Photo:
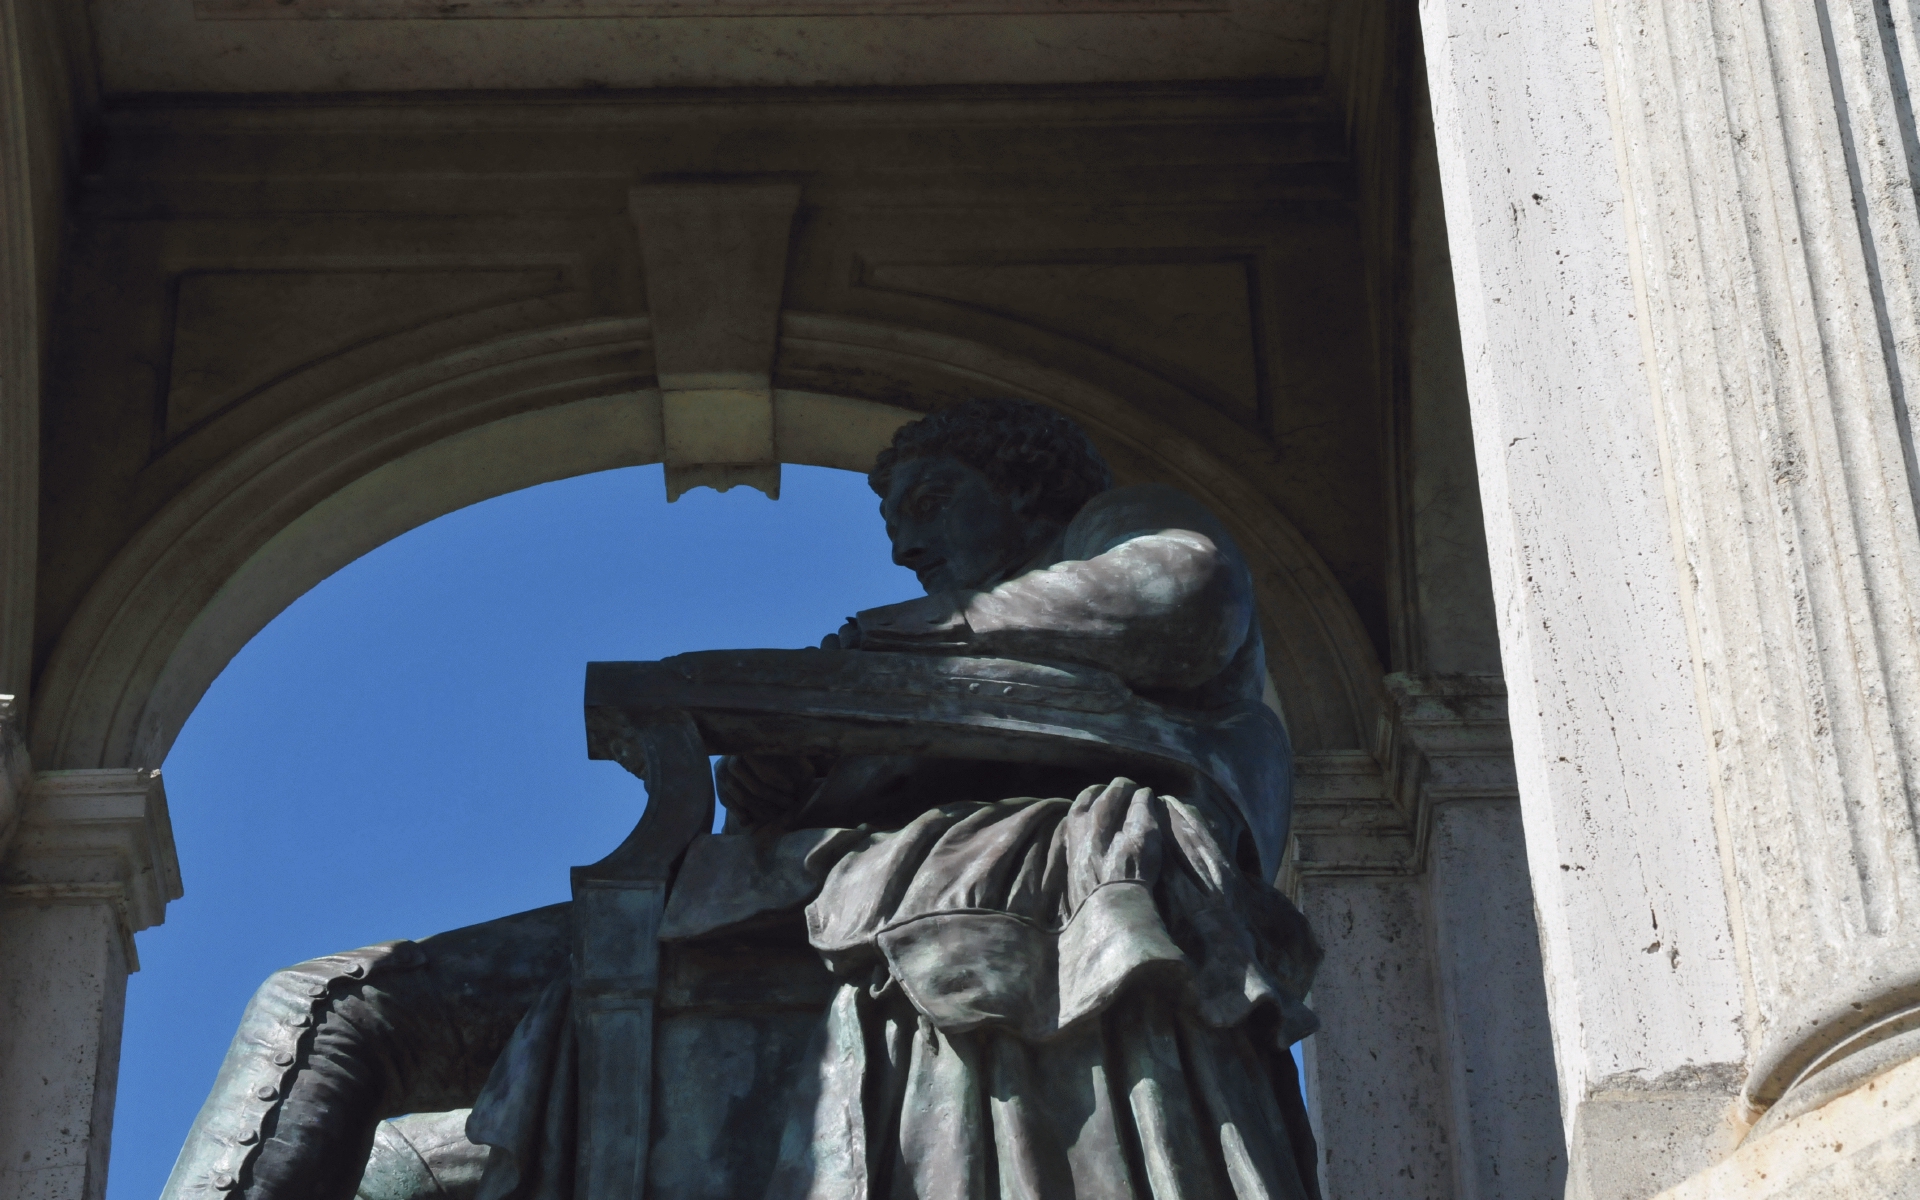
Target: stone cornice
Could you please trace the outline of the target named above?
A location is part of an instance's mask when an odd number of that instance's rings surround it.
[[[1395,673],[1384,680],[1393,710],[1382,721],[1377,751],[1303,754],[1297,760],[1291,849],[1282,870],[1282,889],[1291,891],[1304,876],[1415,875],[1424,869],[1431,810],[1435,804],[1466,800],[1518,800],[1504,682],[1497,676],[1418,677]]]
[[[45,772],[34,777],[9,855],[0,870],[0,895],[10,901],[107,904],[117,915],[129,969],[138,969],[132,934],[163,922],[166,904],[184,894],[160,772],[146,769],[98,769]]]

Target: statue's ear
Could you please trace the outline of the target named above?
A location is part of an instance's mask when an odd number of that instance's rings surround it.
[[[1012,511],[1018,516],[1031,517],[1037,512],[1044,487],[1042,483],[1037,480],[1013,490],[1011,497]]]

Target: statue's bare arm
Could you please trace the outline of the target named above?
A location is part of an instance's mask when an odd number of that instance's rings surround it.
[[[1147,691],[1198,686],[1225,668],[1251,633],[1254,607],[1250,576],[1229,534],[1205,507],[1176,489],[1158,485],[1111,490],[1089,502],[1064,531],[1060,561],[983,590],[935,595],[860,613],[855,620],[861,648],[935,651],[1078,662],[1115,671],[1136,688]]]

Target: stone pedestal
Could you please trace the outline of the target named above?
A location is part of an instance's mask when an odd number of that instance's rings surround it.
[[[104,1195],[126,979],[137,964],[132,934],[162,921],[166,903],[182,894],[164,795],[158,771],[115,769],[48,772],[35,778],[9,855],[0,875],[0,1200],[95,1200]]]

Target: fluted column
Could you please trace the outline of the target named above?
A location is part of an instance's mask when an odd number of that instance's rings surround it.
[[[160,774],[151,770],[112,769],[46,772],[33,779],[10,853],[0,871],[0,1200],[98,1200],[104,1194],[127,974],[138,967],[132,934],[162,921],[166,903],[182,893]]]
[[[1904,74],[1915,66],[1912,10],[1863,0],[1779,0],[1745,4],[1639,0],[1609,5],[1604,29],[1629,193],[1628,220],[1696,632],[1698,669],[1745,934],[1755,1040],[1744,1091],[1757,1112],[1773,1105],[1818,1061],[1862,1049],[1888,1031],[1880,1024],[1920,1004],[1920,847],[1914,820],[1920,785],[1920,529],[1915,519],[1907,392],[1920,384],[1920,227],[1914,199],[1913,127]]]
[[[1863,0],[1603,0],[1591,7],[1490,0],[1422,3],[1509,684],[1535,893],[1540,897],[1577,1195],[1641,1197],[1787,1128],[1920,1049],[1920,539],[1909,393],[1920,386],[1920,150],[1907,86],[1920,54],[1911,6]],[[1819,1149],[1869,1155],[1883,1132],[1860,1129]],[[1780,1163],[1774,1143],[1773,1187],[1813,1187]]]
[[[1514,0],[1421,0],[1422,29],[1529,870],[1537,908],[1572,1195],[1639,1200],[1705,1166],[1721,1148],[1723,1119],[1744,1074],[1748,1048],[1735,906],[1724,867],[1711,752],[1699,708],[1684,566],[1676,550],[1663,452],[1622,210],[1625,199],[1592,5]]]

